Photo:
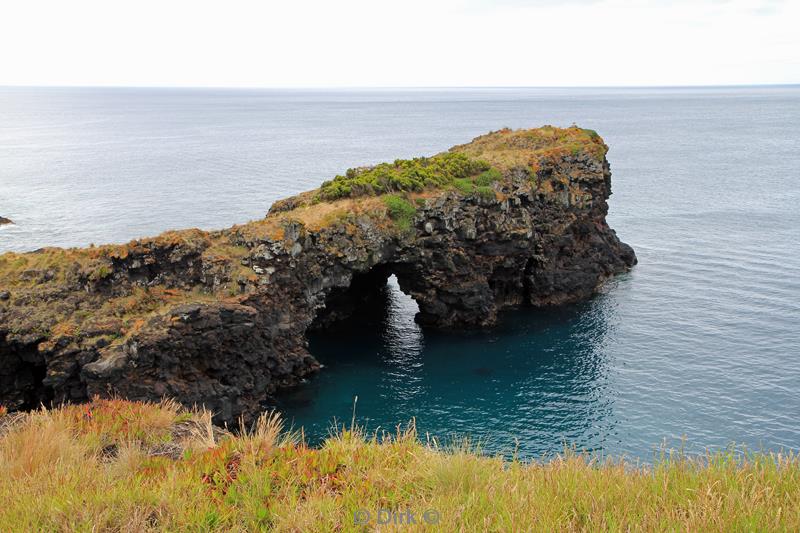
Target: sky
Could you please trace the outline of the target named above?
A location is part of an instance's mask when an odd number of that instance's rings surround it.
[[[638,86],[800,83],[800,0],[358,0],[217,0],[3,0],[0,4],[0,85],[272,87]]]

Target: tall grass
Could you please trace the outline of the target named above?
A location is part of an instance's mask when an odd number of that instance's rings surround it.
[[[38,411],[22,415],[0,413],[0,531],[359,531],[363,530],[518,531],[721,531],[800,530],[800,459],[794,454],[741,453],[733,449],[696,458],[666,454],[650,467],[610,460],[600,461],[569,450],[547,461],[530,463],[480,455],[467,441],[442,446],[434,440],[420,441],[413,424],[389,434],[367,433],[356,427],[338,428],[320,448],[307,448],[296,433],[286,433],[277,414],[267,413],[251,426],[243,423],[236,435],[214,428],[208,411],[185,411],[173,403],[147,404],[114,400],[96,400],[88,405]],[[399,513],[411,511],[416,523],[378,524],[380,509]],[[367,524],[354,523],[357,511],[371,513]],[[437,519],[432,526],[422,517]]]

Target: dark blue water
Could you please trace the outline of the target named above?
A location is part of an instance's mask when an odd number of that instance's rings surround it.
[[[384,304],[336,331],[312,337],[312,351],[327,365],[319,376],[284,399],[284,414],[314,440],[326,434],[334,417],[350,423],[355,395],[357,420],[371,429],[391,429],[415,416],[419,431],[444,438],[455,434],[483,441],[486,451],[518,451],[524,458],[561,450],[565,442],[599,452],[648,458],[659,444],[678,445],[684,435],[690,450],[736,443],[756,448],[800,449],[800,87],[767,88],[340,91],[111,90],[105,89],[0,89],[0,215],[14,219],[18,225],[0,228],[0,251],[129,240],[177,227],[217,228],[263,216],[272,200],[312,187],[351,166],[435,152],[497,128],[577,124],[598,130],[608,142],[614,179],[609,222],[636,250],[640,263],[632,272],[611,282],[601,295],[581,305],[556,310],[508,312],[497,329],[450,336],[421,330],[412,322],[416,304],[390,284]]]

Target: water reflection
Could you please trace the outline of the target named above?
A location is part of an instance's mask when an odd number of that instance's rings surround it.
[[[531,457],[562,450],[565,441],[590,450],[599,449],[614,433],[614,396],[610,385],[607,355],[604,348],[614,323],[614,309],[610,298],[602,295],[583,305],[544,311],[529,310],[506,313],[495,330],[460,333],[423,332],[413,319],[418,306],[400,290],[393,276],[375,305],[360,309],[358,314],[310,338],[310,350],[326,367],[311,382],[282,397],[280,407],[296,427],[303,426],[310,441],[315,442],[327,436],[334,420],[350,421],[354,399],[358,395],[356,419],[369,430],[388,429],[415,417],[419,431],[445,439],[452,436],[468,436],[481,442],[486,451],[512,453],[517,445],[520,457]]]

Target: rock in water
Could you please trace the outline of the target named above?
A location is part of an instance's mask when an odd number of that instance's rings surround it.
[[[187,405],[202,404],[215,412],[217,422],[253,417],[271,396],[319,369],[319,363],[308,353],[305,333],[309,327],[325,327],[371,303],[391,273],[419,305],[418,321],[426,327],[458,329],[493,326],[501,309],[523,305],[548,306],[588,299],[609,276],[628,270],[636,261],[632,248],[620,242],[605,220],[611,184],[604,141],[592,130],[548,128],[494,132],[432,157],[354,169],[314,190],[276,203],[264,219],[212,233],[198,230],[175,231],[127,244],[66,250],[50,248],[33,253],[0,255],[0,366],[0,403],[12,409],[33,408],[42,402],[81,401],[93,396],[115,394],[133,400],[156,400],[168,395]]]
[[[10,219],[0,216],[0,225],[13,224],[13,221]]]

